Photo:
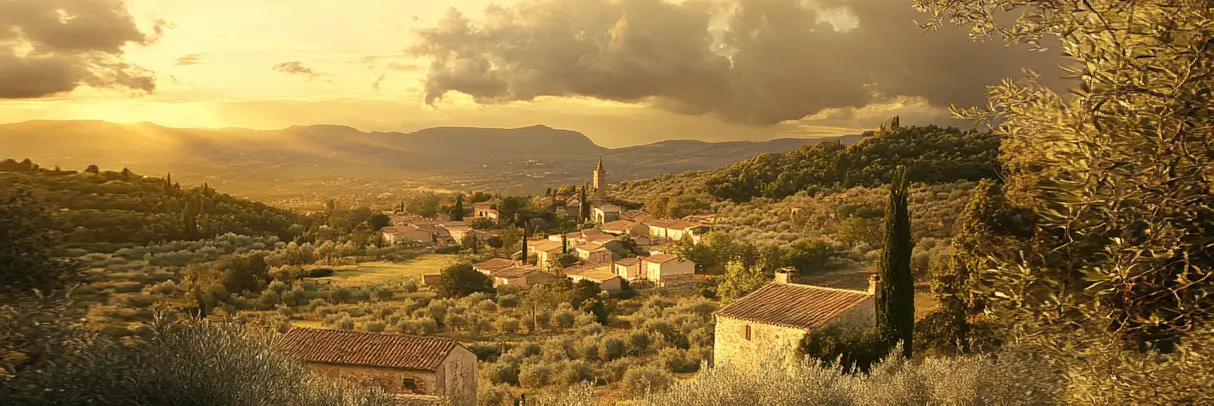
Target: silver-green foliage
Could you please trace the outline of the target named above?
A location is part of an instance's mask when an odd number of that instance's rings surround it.
[[[390,404],[389,396],[377,391],[350,388],[315,375],[298,362],[279,352],[273,346],[273,336],[234,325],[215,326],[192,322],[164,322],[158,319],[143,336],[130,343],[99,339],[78,342],[80,347],[60,349],[36,371],[29,371],[4,381],[0,388],[0,396],[8,404],[44,404],[49,405],[108,404],[242,405],[374,405]],[[58,337],[43,337],[52,342]]]

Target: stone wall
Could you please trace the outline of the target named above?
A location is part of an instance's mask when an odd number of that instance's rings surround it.
[[[867,327],[875,326],[875,300],[871,297],[860,304],[838,315],[830,324],[842,324]]]
[[[427,395],[442,396],[441,389],[436,373],[389,368],[387,368],[319,363],[306,363],[308,367],[322,374],[350,382],[359,386],[378,387],[390,393],[415,393]],[[404,383],[406,378],[413,378],[417,389],[411,390],[405,388]]]
[[[456,347],[444,361],[440,373],[443,384],[442,395],[456,406],[475,405],[477,389],[477,365],[478,361],[476,355],[463,347]]]
[[[781,357],[790,357],[787,359],[795,359],[796,350],[806,333],[805,330],[761,324],[725,317],[718,317],[715,328],[715,338],[713,360],[714,367],[729,365],[754,371],[761,371],[771,367],[773,363]],[[745,336],[746,326],[750,326],[750,339]]]

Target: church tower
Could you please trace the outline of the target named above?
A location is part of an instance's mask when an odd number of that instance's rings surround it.
[[[593,185],[596,198],[606,198],[607,188],[607,172],[603,166],[601,155],[593,175]]]

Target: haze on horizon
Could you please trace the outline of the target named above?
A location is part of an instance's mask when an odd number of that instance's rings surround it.
[[[717,141],[826,136],[860,132],[895,114],[906,124],[955,123],[948,116],[948,105],[970,106],[985,103],[985,89],[1030,67],[1049,79],[1060,75],[1058,51],[1032,52],[1023,47],[1010,48],[997,41],[973,43],[960,28],[925,34],[914,22],[927,19],[912,9],[910,0],[455,0],[440,2],[373,0],[211,0],[8,0],[0,7],[0,122],[88,119],[127,123],[150,122],[171,127],[278,129],[295,125],[328,124],[351,126],[364,131],[409,131],[438,126],[524,127],[539,124],[580,131],[602,146],[615,147],[675,139]]]

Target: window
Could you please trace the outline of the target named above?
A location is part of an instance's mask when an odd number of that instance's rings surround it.
[[[404,378],[403,385],[404,388],[411,390],[416,390],[417,386],[416,382],[414,378]]]
[[[746,340],[751,340],[751,327],[750,325],[746,325],[744,329],[744,336]]]

